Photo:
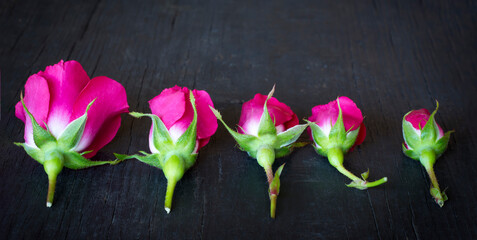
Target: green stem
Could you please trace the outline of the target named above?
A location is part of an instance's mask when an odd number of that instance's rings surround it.
[[[421,164],[424,166],[428,174],[431,181],[432,185],[430,189],[430,192],[434,199],[437,204],[441,207],[444,205],[444,201],[446,201],[448,197],[444,194],[446,193],[441,192],[436,176],[434,171],[433,166],[436,160],[436,155],[433,149],[426,149],[421,152],[420,159]]]
[[[387,182],[387,177],[384,177],[380,179],[372,182],[366,182],[366,187],[373,187],[378,186]]]
[[[164,207],[166,212],[169,214],[171,210],[172,201],[173,197],[174,191],[177,181],[168,180],[166,193]]]
[[[49,185],[48,189],[46,206],[51,207],[53,202],[56,183],[56,180],[58,175],[61,171],[64,165],[64,160],[63,156],[60,152],[55,149],[54,150],[48,151],[45,154],[45,161],[43,165],[44,169],[48,176],[49,181]]]
[[[347,177],[352,180],[352,183],[348,184],[349,187],[354,187],[358,189],[362,190],[366,189],[370,187],[375,187],[382,184],[387,182],[387,177],[384,177],[378,180],[371,182],[369,182],[358,177],[346,169],[343,165],[344,158],[342,150],[338,148],[331,148],[328,152],[328,159],[331,165],[335,167],[338,171]]]
[[[185,171],[185,164],[184,160],[176,155],[170,155],[163,165],[163,171],[168,182],[167,185],[164,207],[168,214],[171,210],[171,205],[174,191],[176,184],[182,177]]]
[[[277,195],[273,194],[272,194],[270,196],[270,214],[271,218],[275,218],[276,207]]]
[[[271,167],[267,167],[266,169],[265,167],[265,173],[266,171],[267,178],[269,185],[270,185],[273,180],[273,174],[272,169]]]
[[[49,184],[47,196],[47,200],[46,205],[47,207],[51,207],[53,202],[55,189],[56,183],[56,176],[55,178],[51,177],[52,178],[48,177],[49,179]]]
[[[430,150],[424,150],[421,152],[420,159],[421,164],[424,166],[431,180],[432,184],[436,189],[440,190],[435,173],[433,169],[433,165],[434,165],[436,158],[435,153],[434,151],[429,149]]]
[[[346,176],[353,181],[357,181],[362,179],[356,176],[352,173],[345,169],[343,165],[344,158],[342,150],[339,148],[332,148],[328,150],[328,159],[331,165],[335,167],[339,172]]]

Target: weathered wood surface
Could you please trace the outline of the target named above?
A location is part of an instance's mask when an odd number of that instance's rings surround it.
[[[477,5],[475,1],[314,1],[200,1],[188,0],[166,1],[63,1],[5,1],[0,2],[1,133],[0,194],[0,238],[7,239],[360,239],[477,239],[477,169],[476,165],[477,133],[475,120],[477,116]],[[373,180],[387,175],[389,182],[383,186],[365,191],[350,189],[344,185],[349,182],[308,146],[275,163],[288,162],[282,174],[282,186],[275,220],[269,219],[266,175],[256,162],[236,148],[233,140],[221,125],[209,144],[201,151],[196,165],[186,173],[176,188],[172,213],[168,216],[162,208],[166,185],[161,171],[135,161],[77,171],[65,170],[59,176],[54,206],[50,209],[44,207],[48,181],[43,168],[12,143],[23,140],[23,123],[14,117],[14,108],[27,77],[61,60],[79,60],[90,76],[106,75],[125,85],[131,110],[148,112],[147,101],[169,86],[178,85],[207,90],[229,124],[238,123],[242,103],[258,92],[265,94],[276,84],[276,97],[290,106],[301,119],[310,116],[312,106],[325,103],[339,96],[348,96],[355,100],[365,115],[368,134],[364,144],[346,157],[345,164],[352,172],[359,173],[369,168]],[[449,200],[442,209],[433,202],[428,192],[430,182],[422,166],[401,154],[401,118],[408,110],[425,107],[433,110],[436,98],[441,104],[436,120],[447,130],[455,130],[446,153],[436,162],[435,169],[441,186],[447,189]],[[122,125],[115,139],[93,159],[112,159],[115,152],[132,154],[147,149],[147,135],[150,123],[147,119],[136,119],[124,114]]]

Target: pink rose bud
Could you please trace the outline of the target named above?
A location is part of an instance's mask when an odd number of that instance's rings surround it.
[[[106,77],[96,77],[91,80],[77,61],[61,61],[57,64],[47,67],[45,71],[41,71],[29,77],[25,85],[25,96],[15,107],[15,115],[25,123],[24,143],[15,143],[22,146],[29,155],[43,165],[49,179],[49,187],[47,201],[48,208],[52,205],[57,176],[63,167],[74,169],[79,169],[106,164],[116,164],[118,161],[91,161],[87,159],[93,157],[99,150],[113,139],[119,129],[121,122],[120,114],[128,111],[128,104],[124,87],[116,81]]]
[[[338,99],[327,104],[315,106],[312,110],[312,115],[309,119],[312,140],[314,141],[314,147],[318,154],[328,158],[330,164],[336,168],[340,172],[352,180],[348,187],[354,187],[361,190],[380,185],[387,181],[386,177],[374,182],[367,182],[369,171],[361,174],[362,178],[356,176],[343,167],[344,154],[363,142],[366,135],[366,130],[363,121],[363,117],[361,111],[352,100],[346,97],[339,97]]]
[[[212,109],[217,117],[224,125],[229,132],[235,139],[242,150],[247,152],[251,157],[256,159],[260,166],[264,168],[267,175],[269,186],[269,196],[271,201],[270,214],[273,219],[275,215],[276,201],[279,191],[280,184],[279,177],[283,169],[283,165],[273,174],[272,168],[275,158],[282,157],[292,152],[294,147],[303,145],[295,142],[306,128],[309,124],[298,125],[298,119],[296,115],[290,108],[273,97],[274,87],[268,96],[257,93],[253,99],[243,104],[240,120],[238,125],[239,129],[237,132],[228,127],[217,110]]]
[[[191,91],[185,87],[176,87],[163,90],[159,95],[149,101],[152,114],[147,114],[132,112],[130,114],[135,117],[139,117],[146,116],[152,118],[152,124],[149,135],[149,147],[152,154],[141,152],[143,155],[129,155],[115,154],[118,159],[122,160],[131,158],[135,158],[149,165],[162,169],[168,182],[165,200],[165,209],[168,214],[171,210],[172,198],[176,183],[181,179],[185,171],[191,167],[195,163],[198,151],[208,143],[212,135],[215,133],[218,126],[216,118],[209,107],[213,107],[213,103],[208,93],[202,90],[195,90]]]
[[[445,192],[440,190],[433,168],[433,166],[437,158],[441,156],[446,149],[449,141],[450,135],[453,131],[449,131],[445,134],[441,127],[436,123],[434,118],[439,106],[438,102],[436,101],[437,106],[431,115],[427,109],[412,110],[405,115],[403,119],[403,131],[404,141],[402,148],[405,155],[420,162],[425,168],[431,180],[432,184],[430,192],[437,204],[442,207],[447,199]]]

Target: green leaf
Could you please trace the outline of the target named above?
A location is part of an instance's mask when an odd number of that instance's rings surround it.
[[[56,142],[56,141],[55,137],[51,135],[51,133],[41,127],[37,122],[34,117],[29,111],[26,106],[23,99],[23,97],[21,94],[21,102],[25,112],[27,113],[30,118],[32,123],[33,133],[33,137],[35,144],[38,148],[40,148],[44,145],[50,142]]]
[[[340,106],[339,99],[338,97],[337,102],[339,110],[339,114],[337,119],[335,123],[332,127],[330,131],[329,136],[330,141],[336,144],[340,144],[340,145],[345,142],[346,138],[346,132],[343,120],[341,107]]]
[[[419,153],[418,155],[414,150],[408,149],[406,148],[404,144],[402,144],[402,149],[404,154],[408,157],[415,160],[419,161],[420,159]]]
[[[41,164],[43,164],[45,160],[44,159],[44,155],[43,151],[37,148],[32,147],[25,143],[21,143],[15,142],[14,144],[18,146],[23,147],[26,153],[31,157],[37,161]]]
[[[157,153],[153,154],[148,154],[144,152],[141,152],[143,155],[136,154],[132,155],[119,154],[115,153],[114,154],[117,159],[121,161],[128,159],[136,159],[144,163],[157,168],[162,169],[161,164],[161,158],[162,158],[161,154]]]
[[[153,123],[153,129],[152,133],[153,143],[156,148],[160,151],[168,152],[174,148],[174,144],[172,139],[167,128],[162,121],[157,115],[151,114],[147,114],[135,112],[131,112],[130,115],[137,118],[145,116],[150,117]]]
[[[108,164],[114,165],[120,162],[121,162],[121,160],[111,161],[92,161],[88,159],[85,158],[78,153],[73,151],[69,151],[71,152],[64,152],[63,154],[65,162],[64,161],[64,166],[68,168],[76,170],[78,169],[82,169],[90,167]]]
[[[419,148],[421,144],[421,137],[414,128],[411,123],[405,120],[406,114],[403,119],[402,126],[403,132],[403,136],[407,145],[411,148],[414,149]]]
[[[192,105],[194,113],[194,116],[192,121],[185,132],[180,136],[176,143],[176,149],[181,149],[181,151],[187,154],[189,154],[193,152],[196,146],[197,142],[197,111],[195,103],[195,99],[191,90],[190,93],[190,101]]]
[[[308,126],[308,124],[304,124],[300,125],[297,125],[293,127],[286,130],[287,131],[282,132],[277,135],[277,140],[275,144],[275,148],[281,148],[285,146],[287,146],[295,142],[300,136],[303,132]]]
[[[224,126],[227,130],[233,137],[236,141],[242,150],[248,152],[249,154],[251,153],[255,153],[258,149],[259,145],[259,139],[255,136],[245,134],[241,134],[233,130],[224,122],[220,113],[215,109],[211,106],[209,106],[212,111],[217,118]]]
[[[353,181],[348,184],[346,184],[347,187],[351,187],[361,190],[365,190],[369,187],[366,186],[366,182],[360,179],[358,179]]]
[[[274,137],[277,133],[275,125],[268,111],[267,104],[268,101],[271,96],[270,93],[264,104],[264,108],[263,113],[260,119],[258,131],[258,136],[270,135],[274,135]],[[274,91],[274,89],[271,90]]]
[[[279,167],[275,173],[274,177],[271,183],[270,182],[269,190],[269,194],[279,195],[280,189],[280,180],[279,178],[281,174],[284,167],[285,163]]]
[[[451,133],[455,132],[453,131],[447,131],[444,136],[437,141],[434,145],[434,149],[436,153],[437,156],[439,156],[443,153],[444,153],[447,148]]]
[[[74,148],[82,138],[87,118],[87,113],[89,110],[92,104],[94,103],[96,99],[94,99],[94,100],[90,102],[86,108],[85,113],[80,117],[71,122],[65,129],[61,135],[58,139],[58,144],[66,150],[69,150]]]
[[[367,171],[362,173],[361,176],[363,180],[366,180],[369,176],[369,168]]]

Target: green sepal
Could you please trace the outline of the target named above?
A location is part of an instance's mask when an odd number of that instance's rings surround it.
[[[131,155],[122,154],[114,153],[114,154],[117,159],[121,161],[128,159],[136,159],[144,163],[157,168],[162,169],[161,162],[161,158],[162,158],[160,153],[151,154],[147,154],[146,152],[141,151],[140,153],[144,154],[142,155],[137,154]]]
[[[424,127],[421,131],[421,142],[424,143],[434,143],[439,133],[439,129],[436,122],[434,117],[439,107],[439,104],[436,100],[436,109],[433,111]]]
[[[279,195],[280,189],[280,180],[279,178],[281,174],[284,167],[285,163],[278,168],[274,175],[274,177],[272,181],[269,186],[269,195]]]
[[[103,165],[105,164],[109,164],[114,165],[120,162],[121,162],[121,160],[109,161],[92,161],[83,157],[82,155],[78,153],[73,151],[68,151],[70,152],[65,152],[63,153],[64,161],[64,166],[68,168],[76,170],[78,169],[82,169],[90,167]]]
[[[317,146],[316,144],[313,144],[313,147],[318,154],[325,157],[328,157],[328,153],[327,149],[322,148],[321,146]]]
[[[236,141],[242,150],[248,152],[252,157],[252,153],[254,156],[256,152],[260,143],[258,138],[256,136],[244,134],[241,134],[233,130],[224,122],[220,113],[220,112],[211,106],[209,106],[212,111],[216,117],[224,126]]]
[[[357,137],[359,133],[360,128],[359,126],[356,130],[350,131],[347,132],[346,135],[345,141],[342,143],[342,147],[344,152],[348,152],[351,147],[353,147],[356,141]]]
[[[275,136],[277,135],[277,131],[274,122],[271,117],[268,111],[267,104],[268,101],[272,96],[274,92],[275,88],[274,86],[268,95],[263,107],[263,113],[260,119],[258,131],[258,135],[259,137],[267,135],[271,135]]]
[[[33,131],[33,137],[35,145],[39,148],[50,142],[56,142],[56,140],[54,136],[48,131],[42,128],[35,119],[34,117],[27,108],[24,102],[23,96],[21,94],[21,102],[25,112],[27,113],[31,120]]]
[[[42,164],[44,163],[44,153],[40,149],[32,147],[25,143],[14,142],[14,144],[18,146],[23,147],[26,153],[35,160]]]
[[[87,154],[93,152],[93,150],[87,150],[89,151],[84,151],[79,154],[82,155],[82,156]]]
[[[451,133],[455,132],[453,131],[447,131],[444,136],[437,141],[434,145],[434,149],[436,153],[437,157],[438,157],[447,149],[448,143],[449,142]]]
[[[296,148],[300,148],[305,146],[309,144],[308,142],[296,142],[287,146],[277,149],[275,149],[275,158],[280,158],[288,155]]]
[[[197,153],[193,154],[195,153],[191,154],[187,156],[182,156],[184,160],[185,165],[185,169],[188,169],[194,165],[196,161],[198,155]]]
[[[60,147],[65,150],[69,150],[74,148],[82,138],[87,118],[87,113],[89,110],[91,106],[95,101],[97,99],[94,99],[94,100],[90,102],[86,108],[85,113],[80,117],[76,119],[70,123],[68,125],[63,132],[58,138],[57,142]]]
[[[303,132],[308,126],[310,124],[300,124],[302,125],[297,125],[293,127],[288,129],[285,131],[278,134],[277,137],[275,144],[275,148],[279,149],[280,148],[287,146],[295,142],[300,136]]]
[[[403,128],[403,136],[407,145],[412,149],[415,149],[421,145],[421,137],[410,122],[406,121],[405,118],[410,112],[403,117],[402,130]]]
[[[168,152],[173,149],[174,144],[172,139],[167,128],[162,121],[157,115],[151,114],[147,114],[136,112],[130,112],[129,114],[134,117],[138,118],[146,116],[146,117],[150,117],[153,123],[153,127],[152,136],[154,146],[160,151]]]
[[[421,160],[418,158],[420,158],[419,154],[417,154],[414,150],[410,149],[407,149],[404,144],[402,144],[402,148],[403,152],[406,156],[410,158],[418,161]]]
[[[329,141],[329,138],[321,129],[316,123],[305,120],[306,121],[307,121],[310,127],[312,134],[313,141],[323,149],[327,149]],[[314,144],[315,148],[317,147]],[[326,156],[326,154],[323,155]]]
[[[191,123],[186,130],[179,138],[176,143],[176,147],[175,149],[180,151],[184,153],[189,153],[189,154],[193,152],[197,144],[196,135],[197,137],[197,110],[195,104],[195,99],[193,95],[192,91],[190,91],[190,102],[191,102],[194,114],[193,119]]]
[[[337,119],[335,123],[332,127],[329,134],[329,138],[330,142],[339,145],[341,145],[341,148],[346,139],[346,133],[347,135],[345,128],[342,115],[342,111],[339,103],[339,99],[338,97],[337,102],[339,110],[339,114]]]

